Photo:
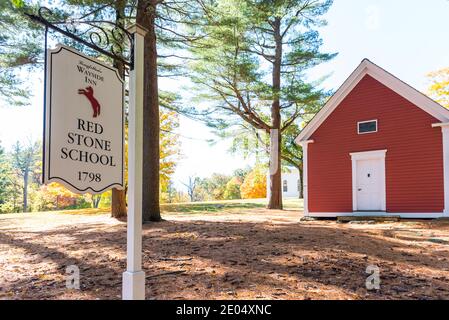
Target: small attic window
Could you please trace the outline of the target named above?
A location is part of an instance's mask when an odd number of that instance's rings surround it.
[[[361,134],[374,133],[378,131],[378,125],[377,120],[372,120],[368,121],[358,122],[358,134]]]

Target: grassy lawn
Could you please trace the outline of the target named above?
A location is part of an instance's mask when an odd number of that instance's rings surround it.
[[[202,202],[187,203],[167,204],[162,204],[161,207],[162,212],[177,213],[197,213],[201,214],[210,212],[215,213],[237,213],[243,209],[247,209],[266,208],[267,204],[267,199],[249,199],[245,200],[228,200],[224,201]],[[303,202],[302,199],[294,199],[290,198],[284,200],[284,208],[287,210],[302,210],[303,206]]]
[[[204,202],[183,203],[161,204],[161,208],[162,214],[166,213],[201,214],[214,213],[223,214],[230,213],[234,214],[243,213],[249,209],[262,209],[267,207],[267,199],[247,199],[243,200],[228,200]],[[101,215],[110,213],[110,208],[93,209],[89,208],[87,209],[52,211],[52,213],[78,215]],[[284,209],[288,210],[303,211],[303,199],[289,198],[284,199]]]

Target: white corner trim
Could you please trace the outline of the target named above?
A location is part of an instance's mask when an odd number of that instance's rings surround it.
[[[303,197],[304,211],[304,215],[307,216],[309,211],[308,204],[308,145],[315,142],[313,140],[309,140],[307,141],[302,141],[300,144],[303,150]]]
[[[361,63],[323,107],[302,131],[295,141],[299,144],[302,141],[309,139],[313,133],[338,106],[343,100],[363,78],[365,75],[369,75],[392,90],[417,106],[437,119],[442,122],[449,122],[449,110],[445,108],[430,98],[399,79],[367,59],[364,59]]]
[[[449,123],[438,123],[431,126],[436,127],[441,127],[442,136],[443,162],[443,178],[444,184],[443,182],[444,196],[444,211],[445,217],[449,217]]]
[[[354,217],[363,216],[370,216],[374,217],[378,216],[391,217],[398,217],[406,219],[434,219],[441,218],[445,217],[444,213],[401,213],[387,212],[389,213],[383,212],[336,212],[332,213],[324,212],[319,213],[317,212],[312,212],[307,215],[311,217],[322,218],[334,218],[342,216],[342,217],[349,216],[356,216]]]
[[[355,213],[358,209],[357,188],[357,161],[364,160],[382,160],[381,163],[380,173],[381,177],[381,210],[386,212],[386,170],[385,161],[387,150],[377,150],[375,151],[371,151],[351,153],[350,154],[352,162],[352,190],[353,210]]]

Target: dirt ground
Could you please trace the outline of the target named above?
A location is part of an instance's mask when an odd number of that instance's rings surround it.
[[[164,215],[166,222],[144,225],[143,259],[146,276],[146,295],[148,299],[449,299],[449,222],[437,221],[404,221],[399,223],[353,224],[341,224],[334,221],[300,221],[299,211],[270,212],[261,208],[248,208],[225,214],[218,212],[203,214],[169,213]],[[125,268],[126,223],[110,218],[107,214],[77,215],[54,213],[0,214],[0,299],[121,299],[121,275]],[[81,290],[66,289],[66,266],[75,265],[80,268]],[[366,287],[367,269],[371,264],[380,268],[380,290],[368,291]]]

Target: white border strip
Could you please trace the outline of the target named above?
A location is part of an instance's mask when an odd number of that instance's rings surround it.
[[[350,212],[342,213],[344,212],[336,213],[328,213],[322,212],[324,213],[308,213],[308,216],[312,217],[331,218],[352,216],[357,217],[398,217],[402,218],[425,219],[430,219],[441,218],[445,217],[444,213],[405,213],[383,212]]]

